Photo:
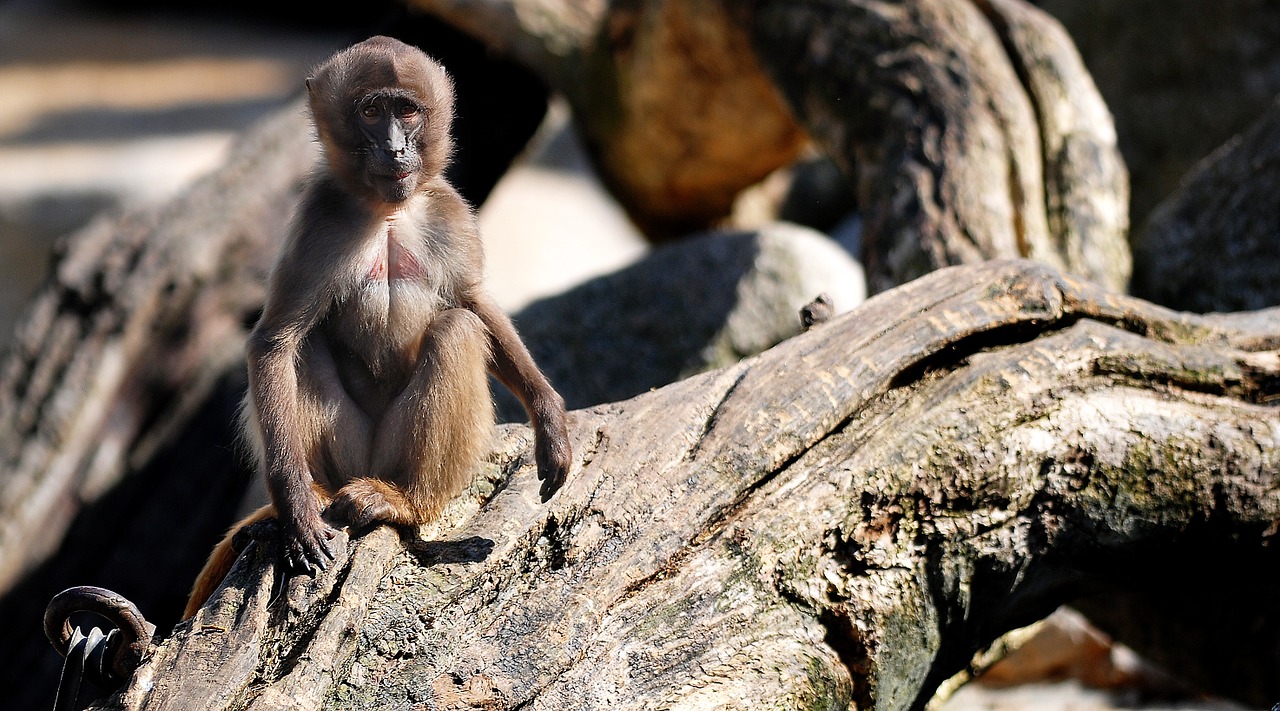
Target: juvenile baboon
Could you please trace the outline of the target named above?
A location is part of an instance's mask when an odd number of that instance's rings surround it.
[[[287,565],[303,571],[326,568],[333,557],[330,541],[335,532],[321,515],[326,504],[330,518],[360,527],[376,521],[411,526],[435,519],[446,502],[466,486],[490,440],[493,414],[486,369],[514,392],[525,405],[536,433],[536,458],[544,500],[562,484],[571,459],[563,401],[536,366],[512,324],[481,286],[483,253],[472,209],[442,176],[451,152],[452,82],[442,67],[416,48],[387,37],[375,37],[341,51],[318,67],[306,83],[310,105],[326,164],[312,177],[270,278],[263,315],[248,339],[249,390],[242,425],[268,484],[272,503],[237,524],[214,552],[195,584],[184,616],[191,617],[221,581],[234,558],[232,532],[268,516],[280,519]]]

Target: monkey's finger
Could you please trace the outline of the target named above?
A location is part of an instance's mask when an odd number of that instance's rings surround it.
[[[562,467],[554,465],[550,465],[546,467],[539,467],[539,477],[542,481],[540,492],[541,499],[543,503],[547,502],[559,489],[563,484],[566,477],[567,467]]]
[[[311,574],[313,571],[309,562],[301,550],[302,549],[291,546],[286,556],[289,569],[296,572]]]
[[[317,544],[314,559],[321,569],[327,569],[329,563],[337,558],[330,544],[322,541]]]
[[[326,544],[317,539],[306,552],[305,558],[309,567],[313,564],[320,571],[327,570],[330,561],[334,559],[333,555]]]
[[[545,445],[540,444],[537,449],[538,477],[543,481],[540,490],[541,497],[544,504],[561,487],[567,477],[569,466],[570,455],[567,443],[560,438],[547,437],[543,441]]]
[[[334,529],[326,525],[317,531],[307,552],[309,559],[317,565],[320,570],[327,570],[331,561],[336,560],[336,554],[331,539],[337,534]]]

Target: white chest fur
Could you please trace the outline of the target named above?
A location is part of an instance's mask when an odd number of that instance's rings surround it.
[[[432,268],[433,263],[439,264],[419,235],[404,231],[393,217],[384,221],[364,247],[356,276],[356,288],[350,299],[340,306],[340,317],[351,324],[373,341],[367,345],[379,348],[399,349],[417,342],[444,301],[442,293],[446,280],[443,268]]]

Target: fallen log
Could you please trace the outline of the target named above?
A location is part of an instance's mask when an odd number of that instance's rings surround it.
[[[992,641],[1086,591],[1178,586],[1246,590],[1277,583],[1280,506],[1280,310],[1206,317],[1172,312],[1027,262],[998,262],[943,270],[877,296],[859,308],[746,361],[620,402],[573,412],[575,466],[564,489],[547,505],[539,504],[530,433],[524,426],[506,425],[475,485],[421,539],[382,528],[343,542],[339,563],[318,578],[281,579],[270,531],[250,546],[211,603],[157,646],[109,708],[807,708],[920,709],[947,678],[969,671]],[[1280,697],[1280,659],[1250,659],[1271,681],[1257,692]]]

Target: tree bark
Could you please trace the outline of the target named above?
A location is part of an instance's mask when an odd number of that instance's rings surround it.
[[[579,2],[575,0],[409,0],[412,6],[435,13],[495,48],[527,64],[570,101],[582,135],[605,182],[639,227],[652,239],[663,241],[707,229],[727,215],[737,194],[796,157],[805,140],[780,95],[761,71],[744,34],[732,26],[725,8],[720,2]]]
[[[26,314],[0,370],[0,459],[5,475],[0,481],[0,591],[6,591],[55,549],[82,502],[94,502],[130,469],[145,464],[206,399],[220,378],[241,361],[245,324],[261,304],[263,278],[272,260],[275,241],[282,232],[298,185],[317,155],[297,103],[241,142],[226,167],[168,204],[116,216],[103,217],[66,241],[50,279]]]
[[[564,489],[547,505],[539,504],[528,429],[507,425],[480,479],[420,541],[380,529],[360,538],[319,579],[295,578],[279,590],[271,534],[251,546],[209,606],[161,642],[111,708],[363,708],[414,705],[430,708],[922,708],[941,682],[966,668],[983,646],[1085,591],[1180,585],[1212,589],[1277,584],[1280,507],[1280,311],[1206,317],[1174,313],[1024,261],[943,270],[872,299],[861,308],[747,361],[625,401],[573,413],[576,464]],[[1270,670],[1270,699],[1280,693],[1280,659],[1248,659]]]
[[[1054,20],[1020,0],[865,2],[858,0],[807,0],[800,2],[747,2],[738,17],[751,33],[754,47],[799,118],[820,145],[857,178],[859,207],[865,212],[864,257],[873,293],[943,266],[1001,257],[1028,257],[1089,278],[1115,290],[1124,290],[1129,276],[1127,176],[1118,152],[1112,120],[1068,36]]]

